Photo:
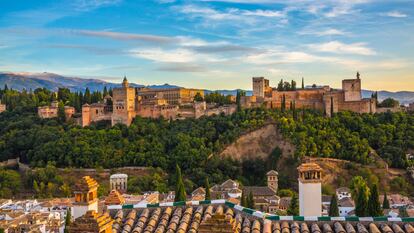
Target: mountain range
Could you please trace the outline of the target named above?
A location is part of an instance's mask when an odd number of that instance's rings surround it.
[[[88,78],[70,77],[57,74],[44,72],[45,73],[22,73],[0,72],[0,87],[3,87],[6,83],[9,88],[20,90],[26,89],[27,90],[39,88],[45,88],[56,91],[61,87],[69,88],[72,91],[84,91],[87,87],[92,91],[102,90],[105,86],[108,88],[120,87],[121,83],[113,83],[101,80],[100,79]],[[378,97],[380,101],[387,98],[392,98],[397,100],[402,104],[414,103],[414,91],[400,91],[396,92],[384,91],[378,91]],[[237,90],[205,90],[206,93],[210,93],[216,91],[225,95],[236,95]],[[148,88],[176,88],[180,86],[166,84],[161,85],[149,85]],[[370,90],[363,90],[361,95],[365,98],[370,97],[374,91]],[[145,85],[133,83],[129,83],[132,87],[144,87]],[[246,90],[246,95],[252,95],[252,90]]]

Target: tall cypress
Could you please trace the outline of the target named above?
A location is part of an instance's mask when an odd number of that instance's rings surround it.
[[[283,112],[285,112],[286,108],[286,98],[284,93],[282,97],[281,110]]]
[[[382,216],[383,214],[380,203],[379,199],[378,188],[376,184],[374,184],[371,189],[370,196],[368,202],[368,212],[369,216],[374,217]]]
[[[254,193],[250,192],[248,198],[247,197],[247,202],[248,208],[253,209],[255,208],[255,204],[253,194]]]
[[[339,216],[339,212],[337,198],[336,194],[333,194],[331,198],[330,206],[329,211],[329,216],[333,217],[337,217]]]
[[[387,197],[387,193],[385,191],[384,196],[383,204],[382,208],[385,209],[390,209],[390,205]]]
[[[301,85],[302,89],[305,89],[304,80],[303,76],[302,78],[302,87]]]
[[[204,186],[206,194],[205,195],[205,200],[211,200],[210,184],[209,183],[208,177],[206,177],[205,182],[205,188]]]
[[[332,96],[331,97],[331,101],[330,112],[330,116],[333,117],[334,113],[334,100]]]
[[[65,220],[65,224],[64,233],[68,233],[69,232],[68,227],[71,223],[71,212],[70,207],[67,211]]]
[[[248,207],[247,198],[245,195],[245,192],[242,192],[241,201],[240,200],[241,206],[246,207]]]
[[[179,167],[177,163],[176,168],[176,183],[175,198],[174,202],[182,201],[186,201],[186,194],[184,185],[183,181],[180,167]]]
[[[362,189],[365,189],[361,187],[358,191],[357,196],[355,211],[355,214],[359,217],[366,217],[368,212],[367,210],[368,206],[368,203],[365,190]]]

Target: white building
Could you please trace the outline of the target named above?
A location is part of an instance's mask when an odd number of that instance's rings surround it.
[[[126,193],[127,191],[128,174],[114,174],[110,176],[110,189],[112,190],[114,189],[122,193]]]
[[[336,195],[338,199],[339,200],[340,200],[344,198],[352,198],[351,196],[351,192],[349,188],[345,187],[341,187],[336,190]]]
[[[345,197],[339,200],[338,201],[338,205],[339,215],[342,217],[350,216],[354,215],[355,205],[353,199],[349,197]]]
[[[322,169],[315,163],[305,163],[298,166],[299,178],[299,210],[301,216],[322,216],[322,193],[321,189],[322,173]]]

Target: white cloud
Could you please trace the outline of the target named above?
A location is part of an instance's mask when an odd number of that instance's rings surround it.
[[[329,28],[324,30],[323,29],[319,30],[307,30],[300,32],[299,33],[299,34],[304,35],[309,35],[326,36],[335,36],[344,35],[348,34],[344,31],[333,28]]]
[[[372,49],[365,46],[367,44],[363,43],[359,43],[345,44],[341,42],[337,41],[332,41],[330,42],[318,44],[312,44],[308,45],[309,48],[316,51],[343,54],[348,54],[367,55],[372,55],[377,54]]]
[[[398,11],[392,11],[384,13],[381,15],[385,16],[397,18],[404,18],[408,16],[407,14],[402,13]]]
[[[280,11],[264,10],[263,10],[257,9],[259,10],[251,11],[247,10],[243,11],[242,12],[243,15],[250,16],[270,17],[284,17],[286,16],[284,12]]]
[[[82,11],[89,11],[94,10],[98,8],[116,5],[122,2],[122,0],[75,0],[77,1],[73,1],[73,5],[77,10]]]
[[[127,52],[134,57],[142,58],[145,59],[157,62],[174,63],[188,63],[197,61],[202,62],[217,62],[221,60],[216,57],[211,55],[201,54],[196,53],[188,49],[181,48],[173,49],[149,48],[147,49],[132,49]]]

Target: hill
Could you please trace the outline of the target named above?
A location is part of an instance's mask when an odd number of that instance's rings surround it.
[[[119,87],[122,85],[119,83],[112,83],[97,79],[85,78],[63,76],[58,74],[43,72],[45,73],[12,73],[0,72],[0,87],[3,87],[6,83],[9,88],[12,88],[18,90],[23,90],[24,88],[27,90],[39,88],[46,88],[50,90],[57,91],[61,87],[69,88],[72,91],[84,91],[88,87],[92,91],[102,91],[106,85],[108,89],[110,88]],[[153,85],[147,86],[150,88],[172,88],[179,87],[174,85],[165,84],[163,85]],[[130,85],[134,87],[144,87],[144,85],[132,83]]]

